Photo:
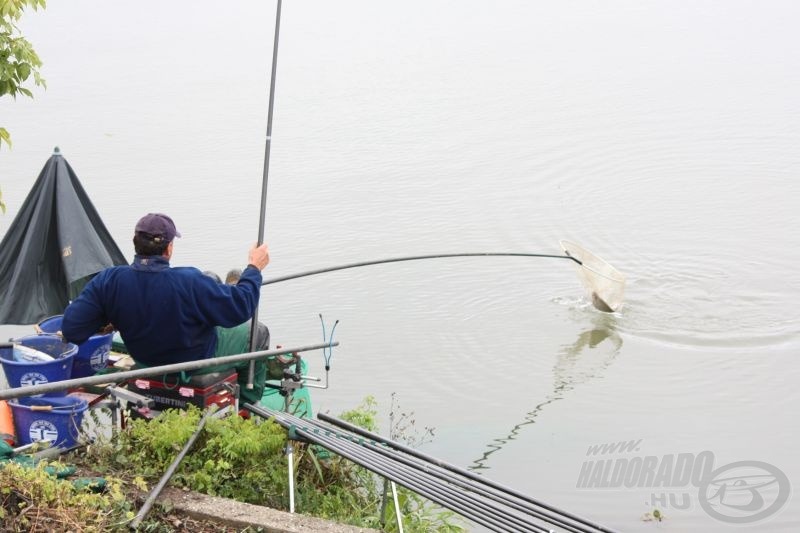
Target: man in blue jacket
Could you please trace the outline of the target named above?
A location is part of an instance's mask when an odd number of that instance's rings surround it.
[[[68,341],[79,344],[110,323],[119,331],[132,358],[138,363],[149,367],[215,357],[217,345],[216,326],[235,327],[251,318],[258,304],[262,279],[261,272],[269,262],[269,253],[266,244],[250,248],[247,265],[236,285],[219,284],[194,267],[170,267],[174,239],[181,236],[172,219],[165,214],[151,213],[141,218],[136,225],[133,241],[136,254],[132,265],[111,267],[101,272],[90,281],[81,293],[65,310],[62,325],[62,334]],[[264,388],[262,383],[254,383],[254,389],[240,388],[245,401],[257,402]],[[239,367],[239,383],[247,382],[247,362]]]

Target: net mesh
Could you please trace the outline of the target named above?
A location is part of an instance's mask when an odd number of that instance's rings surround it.
[[[624,296],[625,276],[604,260],[577,244],[563,239],[560,244],[564,252],[582,263],[582,265],[575,264],[579,278],[586,289],[593,305],[601,311],[612,312],[617,310],[622,304]]]

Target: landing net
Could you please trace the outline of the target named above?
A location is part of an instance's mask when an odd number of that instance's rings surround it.
[[[604,260],[577,244],[566,240],[561,240],[560,244],[563,251],[568,255],[580,261],[581,265],[575,264],[579,278],[586,289],[589,297],[596,308],[602,311],[611,312],[616,311],[622,304],[624,296],[625,276]]]

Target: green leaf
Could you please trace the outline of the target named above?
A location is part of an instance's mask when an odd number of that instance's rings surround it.
[[[39,70],[42,64],[31,43],[20,33],[17,22],[25,12],[35,11],[46,6],[46,0],[0,0],[0,96],[9,95],[15,98],[19,94],[31,97],[32,93],[28,87],[23,87],[22,83],[29,82],[33,73],[33,85],[46,87],[45,81],[40,77]]]
[[[23,81],[27,80],[31,73],[31,68],[30,64],[26,63],[19,63],[16,67],[17,74],[22,82]]]
[[[37,86],[41,86],[46,89],[47,88],[46,81],[45,79],[41,77],[38,71],[34,71],[34,77],[35,83]]]

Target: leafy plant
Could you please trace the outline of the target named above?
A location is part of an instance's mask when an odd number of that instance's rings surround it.
[[[30,42],[22,36],[16,24],[23,14],[26,8],[37,9],[46,7],[46,0],[0,0],[0,96],[9,95],[16,98],[19,93],[32,98],[33,94],[26,86],[32,75],[34,85],[46,87],[46,82],[41,76],[39,70],[42,65],[41,61]],[[9,132],[4,128],[0,126],[0,147],[4,142],[10,146],[11,140]]]
[[[427,531],[450,532],[463,531],[460,517],[454,513],[431,503],[417,494],[402,487],[398,487],[398,500],[403,518],[404,529],[415,531]],[[426,426],[421,428],[417,426],[414,412],[402,410],[395,392],[391,396],[389,418],[390,430],[389,428],[390,439],[402,443],[411,448],[417,448],[434,439],[435,429]],[[393,513],[387,526],[396,527],[396,518]]]
[[[236,416],[209,420],[190,453],[184,459],[171,480],[172,484],[208,494],[280,509],[288,509],[287,432],[278,424],[258,418],[245,419]],[[363,527],[381,527],[380,509],[383,496],[383,480],[368,470],[315,445],[293,442],[296,506],[298,512]],[[153,420],[134,420],[110,442],[91,446],[92,462],[105,471],[121,477],[130,485],[145,490],[160,478],[196,429],[202,414],[196,407],[184,411],[168,410]],[[414,493],[400,488],[399,498],[402,510],[404,530],[410,532],[463,531],[455,515],[441,510]],[[377,401],[369,396],[356,408],[344,413],[339,417],[370,431],[377,430]],[[383,527],[385,531],[397,531],[396,519],[391,515]],[[402,419],[409,422],[395,428],[414,427],[412,413],[407,413]]]
[[[30,42],[21,35],[16,23],[21,17],[27,6],[35,10],[46,7],[46,0],[0,0],[0,96],[9,95],[15,98],[19,94],[33,98],[32,92],[25,86],[32,74],[34,85],[46,88],[46,83],[40,74],[39,69],[43,64],[34,50]],[[11,148],[11,137],[9,131],[0,125],[0,149],[4,142]],[[6,213],[6,207],[2,199],[2,194],[0,190],[0,211]]]
[[[46,81],[40,76],[39,69],[42,63],[29,41],[22,36],[16,24],[23,14],[26,6],[35,10],[46,7],[46,0],[0,0],[0,96],[8,94],[15,98],[18,93],[32,98],[32,92],[23,86],[33,74],[33,81],[36,86],[46,87]],[[3,135],[4,140],[8,139]]]
[[[35,467],[28,467],[11,462],[0,466],[0,528],[4,531],[14,532],[45,531],[51,530],[96,532],[113,530],[133,516],[120,479],[106,478],[106,490],[100,495],[50,475],[46,470],[47,464],[43,462]]]

